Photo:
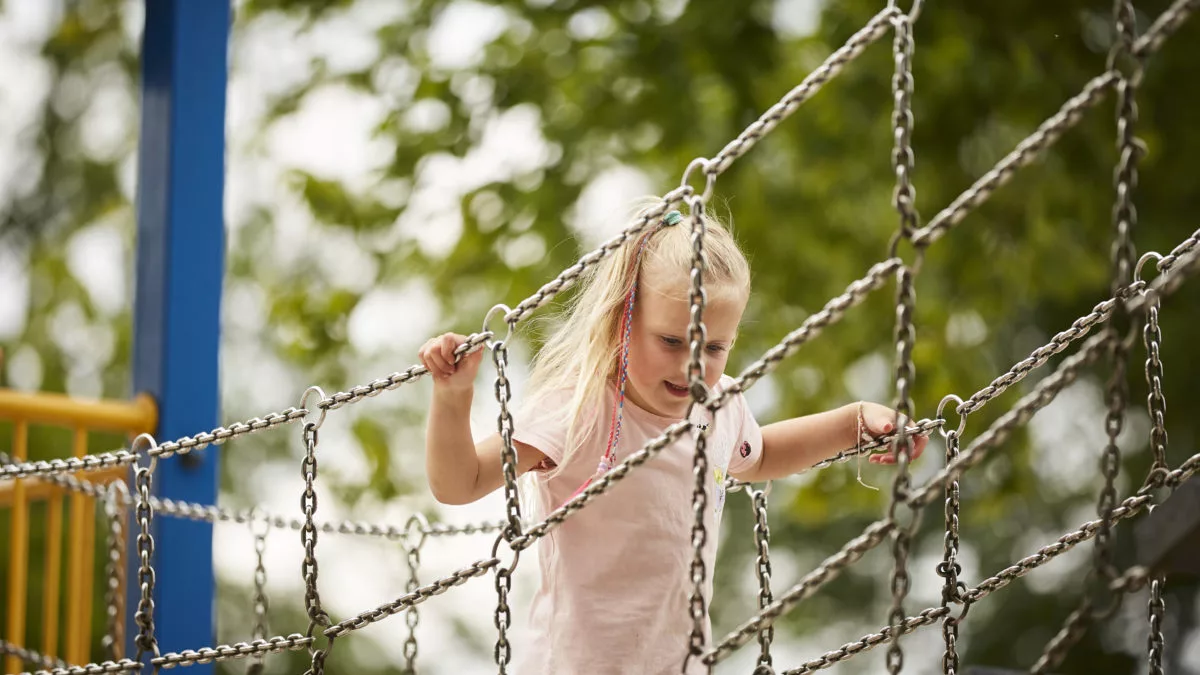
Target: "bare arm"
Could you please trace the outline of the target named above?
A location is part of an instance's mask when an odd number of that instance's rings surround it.
[[[426,446],[426,466],[429,485],[435,498],[444,504],[466,504],[477,500],[503,485],[501,450],[503,442],[498,434],[493,434],[476,444],[471,436],[470,413],[473,396],[473,382],[482,358],[482,350],[462,357],[458,364],[454,363],[453,350],[466,339],[462,335],[447,334],[426,342],[419,355],[434,380],[434,392],[427,423]],[[532,446],[514,441],[517,454],[517,470],[519,476],[544,459],[544,455]]]
[[[831,410],[769,424],[762,428],[763,444],[761,459],[753,469],[734,477],[744,481],[755,482],[779,479],[802,471],[842,450],[855,447],[856,443],[858,402]],[[892,429],[895,412],[885,406],[872,403],[862,403],[865,432],[873,436],[889,433]],[[870,455],[869,461],[876,463],[890,463],[894,461],[888,453]],[[914,458],[922,452],[927,441],[926,437],[918,436],[914,440]]]

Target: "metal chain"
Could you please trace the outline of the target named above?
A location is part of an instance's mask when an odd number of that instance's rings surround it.
[[[125,528],[126,511],[125,506],[129,497],[125,480],[116,480],[109,484],[103,493],[104,512],[109,524],[107,553],[105,561],[105,599],[107,628],[101,644],[110,659],[117,660],[123,656],[125,641],[125,599],[123,591],[125,584],[126,572],[124,553],[126,545]]]
[[[177,454],[182,455],[194,451],[203,449],[210,445],[219,445],[232,438],[264,430],[303,419],[308,411],[304,409],[292,407],[280,412],[273,412],[261,418],[256,417],[246,421],[233,423],[226,427],[218,427],[210,431],[172,441],[165,442],[147,452],[151,456],[163,458]]]
[[[268,637],[268,623],[269,601],[266,592],[267,577],[265,565],[265,554],[267,537],[269,533],[270,521],[261,521],[266,529],[258,530],[252,522],[251,528],[254,538],[254,547],[256,558],[256,565],[254,573],[254,602],[255,624],[252,635],[255,639],[264,640]],[[252,661],[247,670],[247,675],[261,675],[263,668],[262,654],[258,654]]]
[[[900,217],[900,225],[895,243],[901,238],[911,240],[919,224],[919,218],[915,204],[915,189],[912,183],[912,174],[915,162],[911,141],[913,122],[912,104],[914,84],[911,70],[914,50],[911,19],[906,15],[897,13],[891,20],[894,32],[893,55],[895,66],[892,82],[894,105],[892,116],[892,124],[894,143],[891,160],[896,180],[892,202]]]
[[[747,492],[751,500],[755,516],[754,534],[757,553],[755,564],[759,588],[757,600],[760,611],[769,606],[773,600],[771,585],[772,568],[769,552],[770,532],[769,528],[766,490],[755,489]],[[773,675],[773,661],[770,650],[774,634],[774,626],[766,626],[758,632],[760,652],[753,675]]]
[[[110,673],[116,673],[136,671],[140,671],[143,667],[141,663],[128,659],[122,659],[118,661],[107,661],[79,666],[63,665],[46,670],[39,670],[32,673],[22,673],[19,675],[100,675]]]
[[[873,648],[890,640],[893,628],[888,626],[875,633],[867,635],[853,642],[845,644],[814,659],[806,662],[797,668],[784,671],[781,675],[803,675],[827,668]],[[951,613],[948,607],[931,607],[912,617],[907,617],[900,628],[905,635],[921,627],[932,624]]]
[[[840,320],[849,308],[861,303],[871,292],[883,286],[902,264],[899,259],[893,258],[872,266],[864,277],[851,283],[844,292],[828,301],[820,311],[808,317],[801,325],[744,370],[728,386],[718,389],[708,403],[709,410],[713,412],[734,395],[748,389],[756,382],[774,369],[781,361],[794,353],[801,346],[816,336],[826,327]]]
[[[330,636],[324,648],[313,649],[310,643],[309,649],[311,654],[311,664],[309,669],[304,675],[324,675],[325,662],[334,645],[335,639]]]
[[[1148,639],[1148,651],[1149,671],[1150,675],[1163,675],[1163,666],[1162,662],[1165,646],[1162,627],[1165,611],[1162,590],[1164,579],[1160,577],[1150,580],[1150,591],[1148,605],[1148,617],[1150,629]]]
[[[494,571],[494,585],[497,595],[497,604],[494,614],[494,624],[497,630],[498,637],[494,648],[494,660],[498,667],[500,675],[505,675],[511,658],[512,646],[507,636],[508,629],[512,622],[511,609],[508,603],[508,594],[511,590],[512,583],[511,572],[508,568],[497,566]]]
[[[769,606],[735,629],[704,655],[703,662],[711,667],[730,655],[739,647],[756,638],[760,631],[773,625],[776,620],[812,595],[825,584],[835,579],[848,567],[887,538],[896,525],[892,521],[885,519],[871,523],[861,535],[850,540],[836,553],[825,560],[783,595],[775,599]]]
[[[692,557],[689,570],[690,589],[688,609],[691,626],[688,638],[688,648],[682,666],[682,672],[687,672],[689,661],[703,655],[706,644],[707,606],[704,594],[707,577],[706,563],[704,557],[708,534],[705,522],[708,512],[709,469],[707,447],[709,425],[697,427],[693,457],[693,478],[692,509],[694,518],[691,533]],[[689,199],[691,226],[692,264],[691,268],[690,315],[688,334],[690,353],[687,374],[693,406],[705,404],[709,394],[705,381],[706,370],[703,355],[707,340],[706,328],[703,319],[707,298],[703,276],[707,264],[704,249],[706,230],[704,219],[705,197],[695,196]]]
[[[942,606],[948,610],[951,604],[960,600],[959,576],[962,567],[958,562],[959,544],[960,486],[956,479],[947,484],[945,490],[946,494],[944,510],[945,525],[943,562],[937,568],[938,575],[943,577]],[[942,622],[943,639],[945,647],[942,659],[942,668],[944,675],[957,675],[960,666],[957,644],[959,619],[947,613]],[[959,439],[957,430],[949,430],[945,436],[946,449],[945,460],[948,466],[959,454]]]
[[[954,462],[927,480],[923,486],[911,494],[909,503],[918,507],[926,506],[937,492],[949,481],[955,480],[983,459],[991,448],[1003,443],[1017,426],[1024,424],[1039,409],[1049,404],[1056,394],[1076,379],[1081,369],[1095,361],[1108,342],[1102,334],[1088,340],[1081,349],[1063,362],[1055,372],[1042,380],[1006,414],[1001,417],[976,439]],[[842,571],[884,540],[896,526],[892,520],[885,518],[868,525],[862,534],[850,541],[759,614],[737,628],[705,655],[704,663],[716,663],[756,636],[759,631],[815,593],[820,587],[838,577]],[[1182,475],[1188,470],[1200,470],[1200,454],[1193,467],[1187,463],[1168,477],[1167,482],[1183,480]],[[1122,516],[1119,509],[1113,516]]]
[[[481,576],[499,564],[499,558],[493,557],[472,564],[447,576],[419,588],[391,602],[348,619],[325,629],[324,636],[331,638],[339,637],[386,618],[443,593],[453,587],[461,585],[471,578]]]
[[[42,654],[36,651],[19,646],[2,639],[0,639],[0,656],[9,655],[16,657],[23,662],[32,663],[40,667],[50,669],[71,667],[66,662],[54,657]]]
[[[305,448],[305,454],[301,464],[301,473],[305,486],[302,496],[301,503],[305,521],[301,531],[301,540],[304,551],[302,566],[302,574],[305,586],[305,610],[310,621],[309,632],[316,626],[328,626],[331,621],[321,605],[317,583],[318,577],[318,563],[316,557],[316,549],[318,533],[313,520],[317,507],[317,498],[314,485],[317,475],[317,461],[315,453],[318,442],[317,424],[306,423],[303,433]]]
[[[1047,405],[1068,385],[1076,380],[1082,368],[1092,364],[1101,356],[1108,343],[1108,337],[1103,333],[1087,339],[1077,352],[1063,360],[1055,371],[1037,383],[1029,393],[1019,399],[1015,405],[975,439],[957,459],[927,480],[925,484],[910,495],[909,503],[915,506],[927,506],[948,481],[957,479],[966,471],[980,463],[991,449],[1005,442],[1014,430],[1028,422],[1034,413]]]
[[[151,529],[153,517],[153,509],[150,503],[150,492],[156,459],[151,457],[147,466],[139,466],[135,473],[135,484],[137,493],[135,505],[135,519],[138,525],[137,545],[139,557],[138,578],[140,589],[140,598],[134,620],[140,630],[135,642],[138,651],[135,660],[141,662],[147,653],[159,656],[153,621],[154,609],[153,593],[155,581],[153,563],[155,545]]]
[[[403,672],[409,675],[416,675],[415,663],[418,653],[417,629],[419,624],[419,610],[415,605],[409,607],[406,612],[406,619],[408,634],[404,644],[403,651],[405,659],[405,667]],[[415,543],[405,539],[404,546],[409,575],[405,593],[411,594],[419,588],[419,572],[421,548],[425,540],[423,535]]]
[[[503,533],[504,540],[511,542],[522,534],[521,515],[516,471],[517,461],[516,451],[513,442],[513,419],[508,406],[511,396],[511,388],[507,373],[507,346],[504,341],[496,341],[492,346],[492,355],[496,370],[496,378],[494,384],[495,397],[499,405],[497,425],[502,441],[502,450],[501,454],[506,508],[506,527]]]
[[[900,673],[903,667],[903,652],[899,644],[901,635],[900,626],[905,617],[903,602],[909,590],[911,581],[907,568],[912,534],[918,523],[920,507],[908,502],[911,484],[908,467],[912,457],[912,440],[901,421],[912,417],[911,387],[915,371],[912,359],[912,351],[915,340],[915,330],[912,319],[915,298],[912,269],[904,265],[897,272],[897,322],[895,332],[897,359],[895,374],[896,390],[896,421],[894,425],[897,432],[892,448],[897,467],[888,512],[888,520],[898,524],[892,533],[893,570],[890,579],[892,602],[889,619],[893,632],[886,659],[888,671],[893,675]],[[906,525],[898,522],[899,508],[907,504],[910,520]]]
[[[756,143],[819,91],[821,87],[842,71],[844,67],[860,55],[866,48],[886,34],[890,22],[902,12],[893,7],[887,7],[871,18],[865,26],[849,38],[845,44],[833,53],[801,82],[721,150],[709,163],[706,172],[716,176],[722,173],[738,158],[746,154]]]
[[[1049,641],[1040,657],[1030,669],[1031,675],[1045,675],[1059,666],[1070,650],[1082,637],[1085,633],[1092,620],[1092,604],[1090,599],[1085,596],[1078,607],[1073,610],[1055,636]]]
[[[287,636],[279,636],[195,650],[167,653],[154,660],[154,665],[166,669],[178,666],[188,666],[250,657],[259,658],[266,654],[308,648],[313,642],[313,638],[294,633]]]
[[[1093,537],[1100,527],[1100,520],[1094,520],[1061,537],[1057,542],[1041,548],[1038,552],[1008,567],[962,595],[973,603],[1070,550],[1076,545]],[[781,675],[802,675],[826,668],[869,650],[889,640],[892,628],[885,627],[880,631],[866,636],[805,663],[795,669],[786,671]],[[1148,571],[1141,567],[1133,567],[1110,584],[1110,590],[1120,593],[1131,593],[1140,590],[1148,581]],[[906,618],[902,627],[904,634],[932,623],[951,614],[948,606],[927,608],[915,616]],[[1152,500],[1148,494],[1139,494],[1126,499],[1117,510],[1117,518],[1124,519],[1135,516],[1147,510]],[[1188,469],[1174,471],[1167,483],[1176,487],[1200,469],[1200,452],[1186,462]]]
[[[1147,354],[1145,365],[1145,374],[1149,389],[1147,401],[1151,424],[1150,444],[1153,455],[1152,471],[1161,471],[1168,469],[1167,456],[1167,433],[1165,427],[1165,418],[1166,404],[1162,386],[1164,370],[1160,354],[1162,336],[1159,324],[1159,311],[1160,301],[1156,292],[1147,290],[1146,320],[1143,330],[1143,339]]]

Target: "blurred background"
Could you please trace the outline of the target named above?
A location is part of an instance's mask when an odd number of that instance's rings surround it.
[[[516,303],[622,226],[634,199],[672,189],[692,157],[713,155],[885,6],[884,0],[611,0],[294,0],[235,1],[228,92],[225,213],[227,250],[220,351],[222,424],[294,406],[310,383],[337,392],[408,367],[424,339],[445,331],[473,332],[494,302]],[[0,387],[89,397],[129,398],[142,0],[0,0]],[[1116,138],[1113,96],[929,251],[917,280],[915,413],[930,418],[944,394],[971,395],[1107,296]],[[736,373],[883,257],[898,220],[891,206],[891,38],[885,37],[720,178],[714,203],[752,260],[755,292],[729,370]],[[916,204],[927,221],[1102,70],[1113,38],[1110,1],[929,2],[916,26],[914,128]],[[962,483],[963,580],[971,585],[1095,516],[1104,434],[1103,366],[1083,377]],[[454,525],[502,517],[499,494],[467,507],[439,507],[424,484],[423,429],[430,385],[421,381],[331,414],[321,432],[320,517],[401,524],[414,512]],[[1138,134],[1148,147],[1136,192],[1138,251],[1166,252],[1198,227],[1200,21],[1192,20],[1150,61],[1140,93]],[[893,299],[890,289],[874,295],[747,393],[762,424],[865,399],[891,402]],[[885,511],[888,492],[859,487],[852,463],[775,484],[770,509],[775,590],[780,593]],[[964,663],[1028,669],[1080,597],[1092,550],[1090,542],[973,608],[962,630]],[[780,622],[774,662],[783,671],[886,624],[891,557],[884,545]],[[204,451],[221,453],[221,505],[298,515],[300,430],[288,426]],[[491,673],[493,584],[477,579],[420,606],[420,672]],[[320,540],[322,597],[335,621],[402,595],[408,576],[398,544],[328,535]],[[1195,452],[1200,284],[1194,280],[1166,302],[1161,318],[1171,464]],[[724,520],[712,618],[720,636],[755,611],[752,519],[747,498],[731,494]],[[250,638],[254,552],[248,527],[219,524],[214,532],[220,642]],[[1062,673],[1146,673],[1144,591],[1071,653]],[[304,631],[298,534],[275,531],[266,545],[271,635]],[[328,663],[333,673],[400,673],[406,627],[395,617],[341,642]],[[1173,674],[1200,673],[1197,586],[1179,583],[1168,588],[1167,661]],[[1132,350],[1121,496],[1138,487],[1149,465],[1144,350]],[[909,614],[940,602],[941,508],[929,508],[914,553]],[[490,536],[432,540],[421,552],[426,582],[487,554]],[[907,672],[940,672],[941,631],[931,626],[905,639]],[[516,398],[552,308],[522,326],[515,347]],[[1045,374],[1040,371],[969,419],[967,443]],[[520,637],[537,563],[529,556],[515,579],[517,650],[535,648]],[[496,409],[485,364],[472,423],[479,437],[494,429]],[[831,669],[845,674],[883,671],[882,648]],[[919,481],[941,468],[943,447],[937,439],[913,469]],[[268,657],[267,673],[301,672],[306,653]],[[752,643],[716,672],[750,672],[757,649]],[[1168,5],[1164,0],[1137,1],[1139,32]],[[866,483],[888,486],[889,469],[863,465]],[[44,455],[65,455],[69,439],[53,437],[37,450]]]

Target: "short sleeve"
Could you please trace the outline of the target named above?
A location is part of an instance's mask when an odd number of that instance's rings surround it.
[[[736,422],[740,429],[734,451],[730,459],[728,474],[735,476],[753,469],[760,462],[762,455],[762,434],[760,426],[751,413],[743,395],[738,392],[731,401]]]
[[[525,401],[518,408],[513,417],[514,430],[513,439],[535,448],[556,465],[562,462],[570,423],[568,407],[570,397],[569,392],[564,395],[545,394]],[[546,469],[550,467],[534,467]]]

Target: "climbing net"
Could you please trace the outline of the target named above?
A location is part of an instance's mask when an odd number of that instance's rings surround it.
[[[892,1],[828,59],[712,158],[699,158],[688,164],[680,184],[632,225],[587,254],[513,308],[497,304],[457,352],[458,357],[483,347],[491,351],[503,461],[505,512],[501,521],[459,527],[432,525],[416,514],[402,527],[350,522],[317,522],[318,433],[328,413],[417,380],[428,371],[419,365],[327,397],[318,386],[305,390],[299,406],[161,444],[144,434],[127,449],[68,459],[16,463],[0,456],[0,480],[38,477],[103,500],[111,532],[108,571],[108,646],[124,641],[120,554],[128,508],[135,514],[140,597],[135,614],[137,656],[75,666],[2,641],[0,649],[56,675],[137,671],[248,657],[259,670],[264,654],[306,648],[311,655],[311,674],[320,675],[337,639],[404,611],[410,628],[404,651],[409,673],[416,668],[418,605],[473,578],[493,574],[497,596],[495,662],[505,674],[511,655],[509,594],[519,554],[687,433],[695,436],[693,513],[687,658],[710,669],[754,638],[760,645],[755,675],[775,674],[771,648],[774,623],[886,540],[894,560],[888,621],[881,629],[782,673],[797,675],[822,669],[886,643],[888,673],[900,673],[904,664],[901,636],[940,621],[944,638],[943,673],[959,672],[958,627],[973,604],[1087,540],[1095,539],[1094,564],[1083,599],[1031,669],[1038,674],[1054,669],[1092,623],[1112,615],[1124,595],[1150,586],[1148,659],[1152,673],[1162,673],[1163,577],[1143,565],[1119,571],[1113,560],[1113,526],[1145,512],[1200,470],[1200,452],[1172,469],[1167,461],[1159,305],[1200,265],[1200,228],[1167,254],[1136,255],[1131,235],[1137,219],[1133,199],[1142,147],[1136,136],[1136,94],[1146,62],[1198,7],[1200,0],[1177,0],[1138,37],[1130,1],[1114,1],[1115,38],[1106,69],[958,197],[923,226],[913,200],[912,28],[922,4],[905,13]],[[715,412],[893,278],[896,282],[895,433],[841,452],[816,466],[822,468],[888,446],[898,459],[887,512],[780,596],[772,593],[766,491],[742,484],[753,503],[759,612],[711,645],[704,632],[706,563],[707,430],[676,423],[552,513],[532,524],[523,522],[517,489],[507,345],[517,324],[680,203],[689,208],[693,248],[688,380],[692,401]],[[893,204],[900,219],[885,260],[874,265],[725,386],[710,391],[704,384],[705,234],[703,214],[718,176],[889,30],[893,35]],[[942,399],[934,416],[904,426],[899,416],[916,421],[912,399],[915,281],[925,249],[951,230],[1114,90],[1117,97],[1117,147],[1110,297],[967,399],[951,394]],[[1099,516],[971,587],[959,578],[960,479],[1091,365],[1104,358],[1110,366]],[[160,654],[154,629],[154,518],[161,515],[248,524],[253,530],[258,563],[255,575],[255,627],[252,641]],[[304,440],[302,518],[161,499],[150,494],[156,463],[241,436],[296,423]],[[411,573],[405,595],[335,623],[323,607],[318,585],[317,544],[320,532],[372,536],[403,544]],[[1115,491],[1121,457],[1117,443],[1127,407],[1126,370],[1133,341],[1114,326],[1114,316],[1132,325],[1142,321],[1153,466],[1139,488],[1121,501]],[[268,638],[263,550],[270,529],[299,530],[304,549],[303,574],[306,632]],[[941,603],[908,616],[909,551],[922,511],[940,497],[945,501],[944,553],[935,570],[944,580]],[[422,547],[429,536],[496,533],[490,555],[422,586],[417,575]],[[967,417],[1081,339],[1083,344],[962,450]],[[946,466],[923,483],[914,486],[909,472],[913,435],[937,431],[945,438]],[[132,494],[122,481],[104,487],[68,473],[135,464]],[[498,317],[507,325],[503,340],[489,327]],[[1158,273],[1151,281],[1141,277],[1149,261]],[[914,251],[909,262],[898,253],[904,241]],[[960,417],[956,426],[946,420],[948,405]],[[690,183],[703,176],[702,190]]]

